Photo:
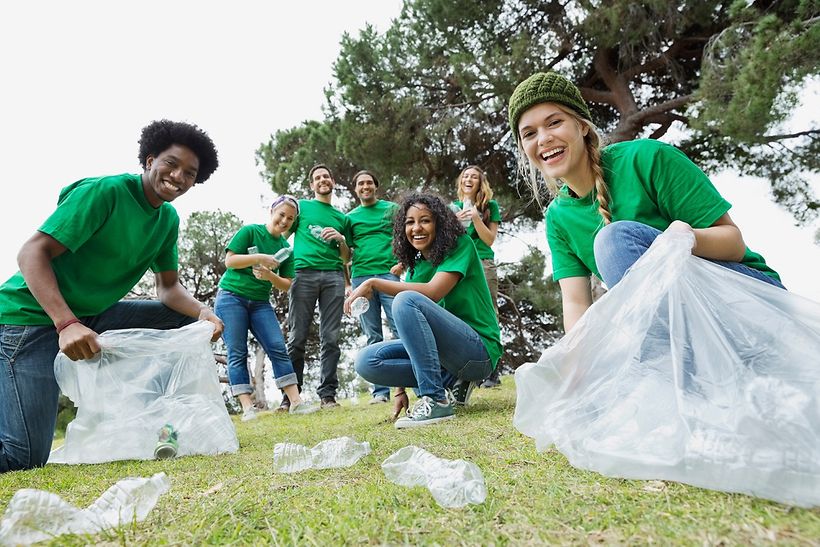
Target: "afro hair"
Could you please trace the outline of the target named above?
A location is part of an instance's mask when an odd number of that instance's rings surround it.
[[[139,145],[139,152],[138,156],[141,166],[145,169],[148,156],[156,157],[175,144],[185,146],[193,151],[199,161],[199,169],[195,183],[204,183],[218,167],[217,149],[208,134],[195,125],[183,122],[176,122],[164,119],[162,120],[154,121],[142,129]]]

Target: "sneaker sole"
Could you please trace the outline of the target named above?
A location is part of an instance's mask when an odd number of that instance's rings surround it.
[[[394,425],[396,429],[405,429],[423,427],[427,425],[432,425],[444,421],[454,419],[456,415],[450,415],[441,417],[418,421],[404,418],[400,418]]]

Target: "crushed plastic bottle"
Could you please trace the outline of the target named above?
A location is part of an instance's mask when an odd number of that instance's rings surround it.
[[[320,469],[350,467],[371,451],[368,441],[359,442],[349,437],[340,437],[320,442],[311,449],[302,445],[291,443],[277,443],[274,448],[274,470],[283,473],[293,473],[310,469]]]
[[[440,458],[421,448],[410,445],[399,450],[382,462],[382,468],[386,476],[391,482],[404,486],[426,486],[438,504],[447,508],[460,508],[470,503],[479,504],[485,502],[487,491],[482,472],[475,464],[462,459],[450,460]]]
[[[321,235],[324,228],[319,225],[310,225],[308,228],[312,236],[322,241],[328,243]]]
[[[0,523],[0,545],[14,545],[29,544],[54,538],[64,534],[91,534],[135,521],[143,521],[156,504],[160,496],[170,489],[170,481],[164,473],[158,473],[149,478],[130,478],[122,479],[112,486],[87,508],[82,510],[66,502],[54,493],[33,489],[20,489],[13,496]]]
[[[369,308],[369,302],[367,298],[363,297],[357,297],[351,304],[351,317],[357,318],[367,311]]]

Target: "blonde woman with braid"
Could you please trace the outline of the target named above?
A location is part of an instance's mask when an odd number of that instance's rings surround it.
[[[462,223],[467,223],[466,228],[467,235],[472,239],[481,261],[490,292],[495,314],[498,315],[497,301],[498,285],[497,271],[492,246],[496,239],[501,218],[498,202],[492,199],[493,193],[485,171],[477,165],[469,165],[463,169],[455,181],[458,199],[453,203],[460,211],[455,214]],[[499,370],[497,366],[490,375],[479,386],[486,388],[501,386]]]
[[[655,140],[645,139],[616,143],[603,148],[589,110],[578,88],[571,82],[555,72],[534,74],[517,86],[509,102],[509,122],[520,153],[522,171],[527,172],[537,196],[536,171],[542,175],[554,197],[545,214],[548,241],[552,256],[553,277],[561,287],[565,331],[569,332],[591,304],[590,275],[597,275],[610,289],[619,282],[629,268],[648,248],[654,239],[665,230],[687,231],[694,234],[693,254],[783,289],[778,274],[768,266],[763,258],[746,247],[741,232],[727,213],[731,205],[721,196],[706,175],[677,148]]]

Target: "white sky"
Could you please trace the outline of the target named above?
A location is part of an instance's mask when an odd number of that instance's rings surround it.
[[[5,4],[0,21],[0,65],[3,83],[0,89],[0,157],[7,172],[0,207],[0,283],[16,271],[16,251],[53,210],[60,188],[83,177],[141,171],[136,158],[139,130],[153,119],[167,118],[193,122],[209,132],[220,152],[220,169],[203,185],[198,185],[174,203],[183,219],[192,211],[219,209],[237,214],[244,222],[264,222],[271,191],[262,180],[254,163],[254,151],[273,131],[292,127],[308,119],[320,119],[324,88],[332,79],[332,62],[337,58],[342,32],[356,33],[367,21],[383,32],[400,12],[401,0],[372,0],[289,2],[251,0],[234,2],[198,1],[32,1]],[[742,180],[729,174],[714,178],[719,189],[734,206],[731,212],[751,248],[763,254],[791,290],[820,302],[820,247],[812,244],[814,229],[795,229],[789,215],[770,203],[764,181]],[[805,107],[797,119],[817,122],[817,107]],[[516,246],[497,243],[501,260],[515,260],[509,253]],[[542,231],[532,239],[546,251]],[[818,105],[816,93],[804,104]]]

